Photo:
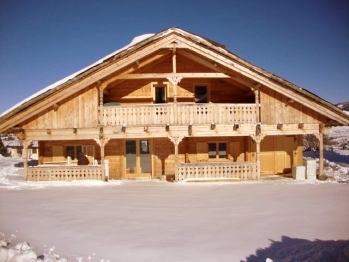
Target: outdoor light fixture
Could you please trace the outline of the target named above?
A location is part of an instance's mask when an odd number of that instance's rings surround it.
[[[103,132],[103,127],[100,127],[99,131],[101,135],[102,133],[103,135],[104,130]]]
[[[170,125],[168,124],[166,124],[165,130],[168,131],[170,130]]]
[[[211,129],[214,130],[216,126],[214,122],[212,122],[211,125]]]
[[[51,129],[48,129],[46,130],[48,135],[52,134],[51,133]]]
[[[256,133],[258,136],[261,132],[261,125],[259,122],[256,126]]]
[[[283,125],[280,121],[277,125],[277,129],[282,129]]]
[[[121,130],[123,132],[127,131],[126,130],[126,124],[123,124]]]
[[[148,130],[148,126],[144,126],[144,131],[147,132]]]
[[[239,124],[235,123],[233,127],[234,131],[235,130],[239,129]]]
[[[192,133],[192,124],[189,124],[188,129],[188,133],[191,137]]]
[[[73,129],[73,133],[76,134],[77,132],[77,127],[74,127]]]
[[[298,125],[299,130],[300,129],[304,128],[304,123],[302,122],[301,121]]]

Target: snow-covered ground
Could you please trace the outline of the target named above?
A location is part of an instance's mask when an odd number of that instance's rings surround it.
[[[155,181],[112,181],[107,183],[95,181],[51,182],[27,182],[23,180],[23,169],[20,164],[22,159],[0,157],[0,241],[0,261],[118,261],[201,261],[244,261],[248,262],[265,261],[269,258],[275,261],[349,261],[349,167],[339,166],[334,162],[349,164],[348,158],[335,152],[325,152],[325,157],[331,156],[333,160],[325,162],[326,174],[332,178],[325,181],[301,181],[290,178],[268,177],[259,181],[223,183],[174,183]],[[12,260],[4,257],[13,256]]]

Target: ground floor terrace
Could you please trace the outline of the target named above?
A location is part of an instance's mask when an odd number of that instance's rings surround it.
[[[31,181],[64,180],[68,181],[75,180],[95,179],[106,181],[116,179],[155,179],[173,181],[204,179],[222,179],[255,180],[264,175],[290,173],[292,166],[302,164],[302,137],[298,135],[288,136],[267,136],[261,141],[249,136],[187,137],[137,138],[100,140],[70,140],[38,141],[39,156],[37,165],[33,165],[27,161],[24,161],[26,179]]]

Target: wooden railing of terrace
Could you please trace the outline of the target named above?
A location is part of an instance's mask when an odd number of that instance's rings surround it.
[[[113,126],[127,124],[128,126],[137,125],[151,125],[174,124],[181,124],[185,125],[190,124],[209,124],[213,123],[220,124],[252,124],[256,123],[256,112],[257,108],[255,104],[197,104],[181,103],[179,104],[174,103],[170,104],[159,104],[143,105],[121,106],[110,106],[103,108],[103,121],[105,126]]]
[[[51,165],[44,166],[40,166],[30,167],[27,170],[27,181],[61,181],[84,180],[102,180],[102,175],[101,166],[70,166],[66,165],[62,166],[58,165],[57,166]]]
[[[177,174],[176,179],[178,181],[190,179],[230,179],[249,180],[253,180],[258,179],[257,170],[257,162],[226,162],[214,163],[200,162],[198,163],[178,163],[176,169]]]

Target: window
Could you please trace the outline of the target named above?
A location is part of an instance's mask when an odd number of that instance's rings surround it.
[[[227,158],[227,149],[226,143],[208,143],[208,153],[209,159],[218,159]]]
[[[77,160],[82,152],[85,156],[89,157],[88,158],[90,163],[92,164],[94,160],[94,146],[90,145],[84,145],[86,146],[80,145],[77,145],[73,146],[66,146],[66,156],[71,158],[71,160]]]
[[[166,96],[165,87],[155,87],[155,103],[166,103]]]
[[[77,159],[80,154],[81,153],[85,153],[82,148],[82,146],[67,146],[66,149],[66,155],[70,157],[72,159],[70,160],[74,160]]]
[[[208,96],[207,90],[207,86],[195,86],[195,103],[207,103],[208,101],[207,94]]]

